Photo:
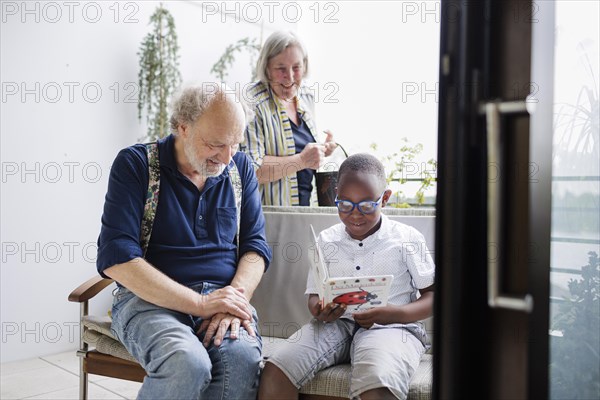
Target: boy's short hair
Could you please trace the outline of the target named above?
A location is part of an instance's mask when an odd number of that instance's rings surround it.
[[[381,161],[372,155],[365,153],[358,153],[350,156],[343,162],[339,168],[337,180],[340,181],[343,175],[349,172],[353,172],[358,171],[376,176],[380,182],[381,190],[386,189],[387,183],[385,169]]]

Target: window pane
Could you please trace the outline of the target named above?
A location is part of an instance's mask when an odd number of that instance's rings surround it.
[[[598,272],[598,256],[600,252],[600,194],[598,100],[598,21],[599,9],[598,2],[584,1],[558,1],[556,5],[556,20],[554,128],[552,206],[550,334],[550,391],[552,399],[581,398],[600,398],[600,280]]]

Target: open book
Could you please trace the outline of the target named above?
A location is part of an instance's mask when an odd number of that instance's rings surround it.
[[[310,224],[310,229],[311,239],[314,244],[314,253],[311,259],[311,266],[316,288],[323,307],[327,304],[332,302],[340,304],[347,304],[346,314],[372,308],[386,305],[388,298],[393,275],[382,275],[347,277],[329,277],[328,269],[324,262],[323,252],[318,243],[314,228]]]

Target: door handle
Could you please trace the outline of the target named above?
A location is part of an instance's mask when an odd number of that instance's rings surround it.
[[[486,116],[487,151],[488,161],[488,172],[491,165],[498,165],[501,161],[501,114],[520,114],[528,112],[525,101],[512,101],[510,102],[487,102],[482,104],[479,111]],[[533,297],[529,294],[522,296],[507,295],[501,292],[500,283],[500,265],[499,256],[492,257],[488,254],[487,266],[488,278],[488,305],[493,308],[515,310],[530,313],[533,309]],[[502,204],[502,184],[501,179],[491,179],[488,175],[487,192],[487,234],[488,248],[491,243],[500,243],[501,238]]]

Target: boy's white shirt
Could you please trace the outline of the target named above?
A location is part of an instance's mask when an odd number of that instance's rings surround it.
[[[394,276],[389,295],[388,304],[403,305],[415,301],[418,297],[418,289],[423,289],[434,284],[435,269],[431,253],[428,249],[423,235],[413,227],[391,220],[386,216],[382,214],[382,222],[379,230],[362,241],[351,238],[345,229],[345,225],[341,222],[322,231],[317,238],[323,253],[325,265],[328,269],[330,277],[336,277],[378,275],[390,274]],[[317,294],[312,270],[308,270],[306,294]]]

